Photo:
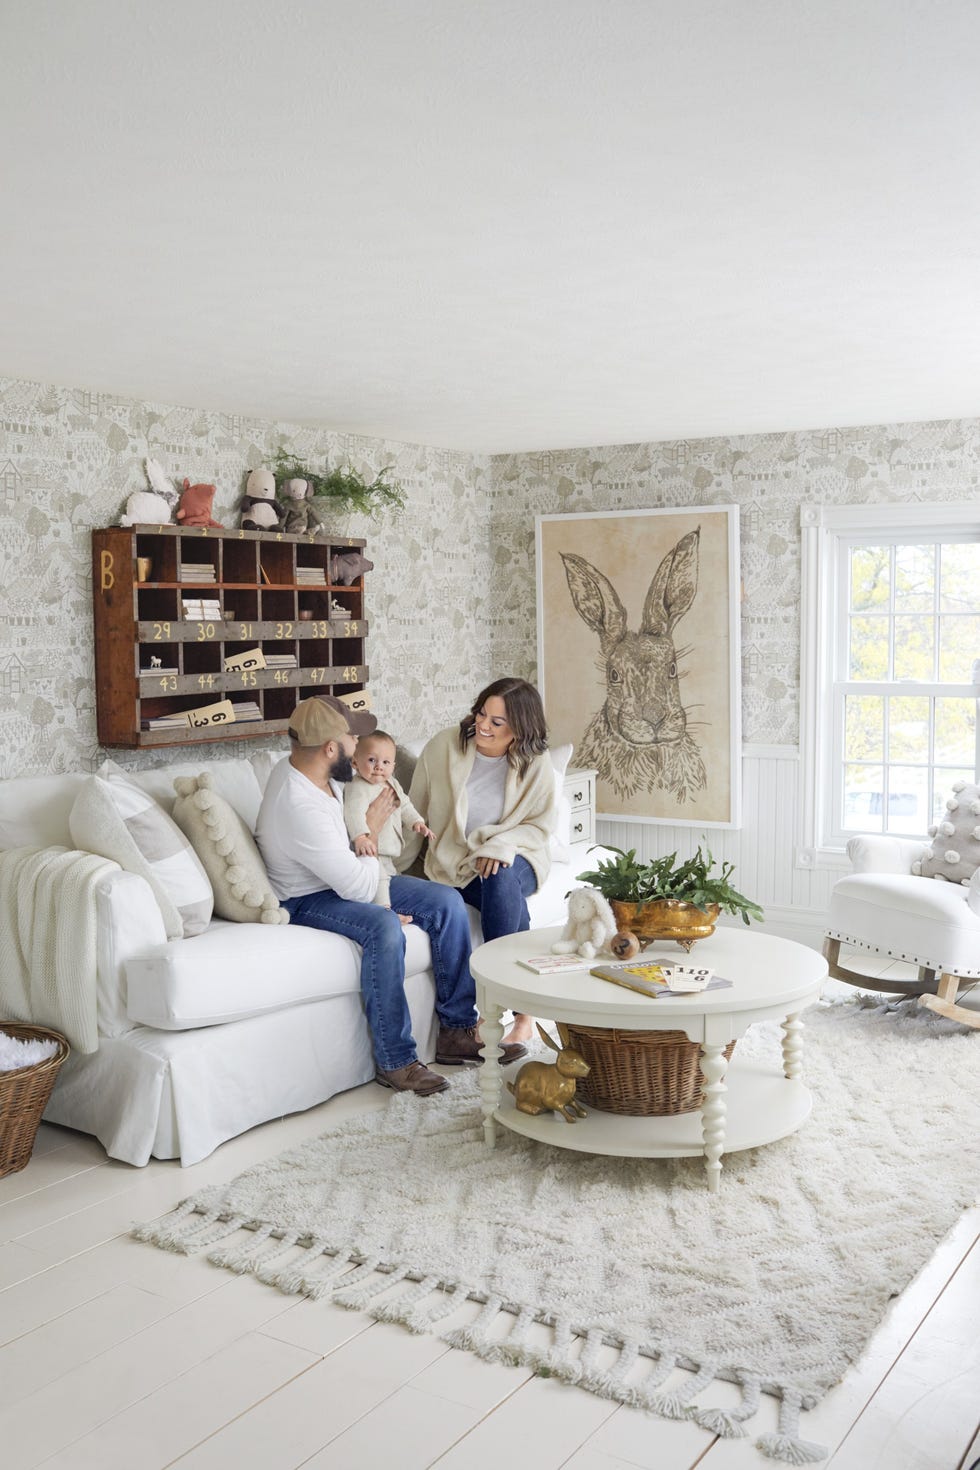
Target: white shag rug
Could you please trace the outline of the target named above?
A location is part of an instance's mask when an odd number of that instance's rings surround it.
[[[691,1417],[716,1434],[744,1436],[764,1391],[781,1397],[779,1431],[756,1440],[763,1454],[797,1464],[824,1457],[822,1448],[799,1437],[798,1411],[812,1407],[857,1358],[887,1309],[977,1194],[976,1141],[980,1134],[980,1036],[910,1004],[891,1009],[855,998],[806,1012],[804,1075],[814,1094],[814,1113],[798,1134],[765,1147],[725,1156],[719,1194],[707,1193],[702,1159],[622,1160],[552,1148],[499,1129],[495,1151],[483,1144],[476,1070],[453,1076],[451,1091],[423,1101],[404,1095],[232,1180],[196,1194],[170,1215],[135,1230],[138,1238],[187,1254],[207,1247],[211,1261],[292,1292],[324,1297],[418,1331],[436,1331],[466,1296],[486,1303],[472,1326],[442,1335],[455,1346],[516,1363],[667,1417]],[[755,1027],[737,1044],[744,1053],[779,1055],[780,1031],[769,1024]],[[711,1384],[719,1378],[741,1384],[742,1402],[734,1411],[711,1407]],[[550,1348],[533,1347],[525,1340],[535,1320],[552,1328]],[[675,1366],[695,1370],[679,1392],[664,1387]],[[621,1349],[611,1369],[597,1370],[602,1345]]]

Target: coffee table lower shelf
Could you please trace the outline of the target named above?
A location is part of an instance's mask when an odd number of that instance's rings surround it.
[[[533,1116],[517,1111],[511,1094],[505,1091],[492,1117],[509,1130],[543,1143],[584,1152],[617,1156],[662,1158],[704,1155],[704,1118],[700,1110],[673,1116],[632,1117],[588,1108],[588,1117],[570,1125],[553,1112]],[[759,1146],[794,1133],[810,1115],[812,1095],[799,1079],[788,1079],[769,1064],[739,1060],[737,1048],[726,1072],[724,1154]]]

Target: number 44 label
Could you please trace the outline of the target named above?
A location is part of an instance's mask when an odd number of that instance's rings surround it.
[[[189,726],[198,729],[233,723],[235,719],[234,706],[230,700],[224,700],[213,704],[186,712],[186,718]]]

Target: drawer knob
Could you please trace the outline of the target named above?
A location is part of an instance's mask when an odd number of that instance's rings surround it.
[[[572,830],[577,833],[581,833],[584,829],[583,824],[580,822],[574,825]]]
[[[576,804],[581,804],[585,798],[585,792],[579,791],[572,794],[572,802]]]

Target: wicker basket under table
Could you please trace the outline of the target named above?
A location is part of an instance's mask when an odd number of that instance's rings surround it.
[[[588,1076],[578,1081],[577,1095],[582,1102],[609,1113],[637,1116],[669,1116],[695,1111],[701,1107],[703,1083],[699,1065],[700,1047],[681,1031],[641,1031],[593,1028],[562,1023],[558,1028],[564,1044],[580,1052],[591,1068]],[[725,1049],[725,1059],[730,1059],[735,1045],[734,1040]]]
[[[11,1071],[0,1072],[0,1178],[24,1168],[30,1160],[41,1119],[60,1069],[71,1051],[65,1038],[55,1031],[39,1026],[0,1021],[0,1031],[21,1041],[52,1040],[59,1044],[55,1054],[41,1062]]]

